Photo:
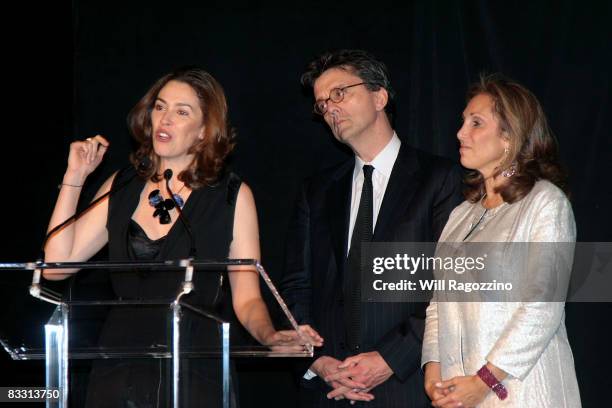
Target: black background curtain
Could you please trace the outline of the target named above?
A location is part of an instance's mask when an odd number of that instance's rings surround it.
[[[457,160],[457,135],[467,87],[481,72],[501,72],[523,83],[537,95],[560,142],[562,160],[568,168],[579,241],[611,241],[612,143],[610,138],[612,13],[607,1],[449,1],[436,0],[404,2],[306,2],[300,5],[271,6],[259,1],[240,5],[223,2],[109,2],[73,1],[71,5],[26,5],[5,15],[18,23],[15,28],[3,27],[4,65],[3,199],[0,206],[5,227],[0,260],[35,260],[61,181],[70,141],[101,134],[112,143],[103,166],[89,179],[83,195],[87,200],[113,171],[127,164],[127,157],[133,146],[124,121],[129,110],[155,80],[176,66],[196,64],[204,67],[223,84],[229,100],[230,119],[238,131],[238,144],[231,165],[254,190],[258,209],[263,262],[276,282],[281,278],[284,236],[296,188],[305,176],[350,156],[350,151],[334,141],[329,131],[311,115],[312,97],[299,86],[299,78],[306,64],[324,49],[359,48],[372,52],[387,64],[397,96],[395,128],[403,142]],[[567,304],[567,321],[584,407],[606,405],[610,386],[610,303]],[[296,391],[286,360],[239,361],[242,406],[291,406]],[[46,319],[49,308],[27,297],[28,275],[5,271],[0,279],[0,292],[5,303],[1,329],[5,332],[28,329],[31,336],[43,335],[34,331]],[[41,385],[44,374],[41,362],[11,362],[5,354],[1,356],[2,371],[15,374],[1,385]]]

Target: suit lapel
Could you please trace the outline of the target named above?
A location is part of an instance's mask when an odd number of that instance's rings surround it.
[[[419,168],[416,156],[415,151],[403,142],[394,165],[379,212],[373,238],[374,241],[383,241],[387,239],[402,211],[404,211],[408,202],[412,199],[418,184],[418,178],[416,174]]]
[[[352,181],[354,162],[354,158],[339,169],[338,173],[327,194],[327,201],[326,205],[328,209],[329,219],[331,230],[331,237],[338,270],[342,276],[346,259],[347,247],[347,240],[349,224]]]

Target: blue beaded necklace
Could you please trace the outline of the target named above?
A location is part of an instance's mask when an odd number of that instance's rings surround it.
[[[153,215],[154,218],[159,216],[159,220],[160,224],[168,224],[172,222],[171,217],[169,211],[175,208],[175,200],[181,209],[182,209],[184,205],[184,200],[179,193],[182,191],[185,186],[185,183],[178,192],[173,194],[174,202],[171,198],[164,199],[159,188],[154,190],[149,194],[148,199],[150,205],[155,208]]]

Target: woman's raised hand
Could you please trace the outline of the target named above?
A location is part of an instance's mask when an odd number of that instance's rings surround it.
[[[70,180],[64,180],[64,182],[82,184],[88,175],[92,173],[98,166],[101,162],[105,153],[108,149],[109,143],[102,135],[96,135],[95,137],[89,138],[83,141],[76,141],[71,143],[68,161],[67,175],[70,175]]]

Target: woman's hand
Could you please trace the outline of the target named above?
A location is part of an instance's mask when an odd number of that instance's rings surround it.
[[[313,328],[308,325],[301,325],[299,328],[299,333],[294,330],[282,330],[272,332],[264,338],[262,343],[275,351],[298,352],[303,351],[306,345],[309,344],[318,347],[323,346],[323,339]]]
[[[67,170],[63,182],[69,184],[78,185],[82,185],[88,175],[92,173],[98,166],[101,162],[105,153],[108,149],[109,143],[102,135],[96,135],[95,137],[87,139],[83,141],[76,141],[71,143]]]
[[[108,200],[102,200],[74,221],[53,234],[46,242],[45,249],[45,262],[83,262],[97,253],[108,241],[108,232],[106,228],[108,211]],[[48,229],[50,231],[75,214],[81,193],[81,189],[88,175],[95,170],[101,162],[110,143],[103,137],[99,135],[84,141],[73,142],[70,146],[67,169],[60,185],[60,190]],[[43,275],[46,279],[55,280],[64,279],[79,270],[72,268],[65,269],[50,269],[44,271]],[[100,188],[96,194],[96,198],[110,191],[115,175],[114,173]]]
[[[437,384],[441,384],[441,372],[440,363],[436,362],[430,362],[425,365],[425,373],[424,384],[426,393],[430,399],[434,402],[439,399],[443,398],[446,395],[443,389],[436,386]]]
[[[476,375],[470,376],[462,376],[454,377],[449,380],[440,382],[433,385],[446,396],[432,401],[432,406],[441,408],[462,407],[475,407],[483,401],[490,391],[489,387]]]

